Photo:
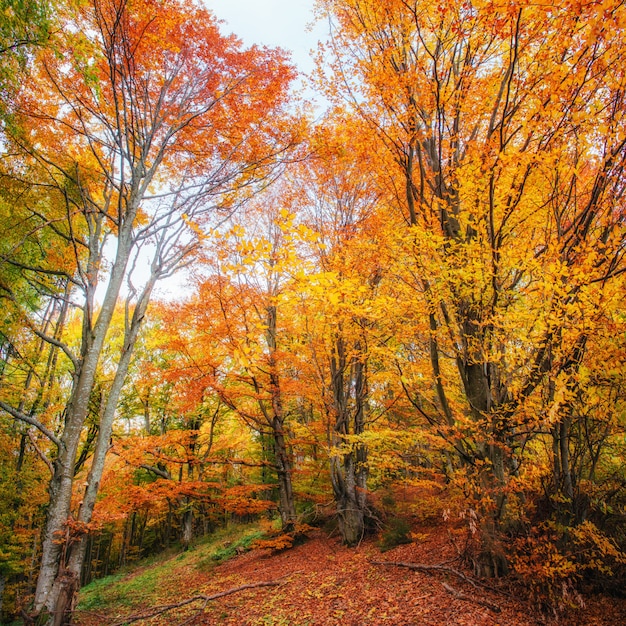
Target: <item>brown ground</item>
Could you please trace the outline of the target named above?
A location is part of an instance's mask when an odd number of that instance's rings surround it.
[[[372,564],[371,560],[402,561],[425,564],[435,564],[454,559],[457,554],[447,528],[426,528],[412,544],[401,546],[382,554],[374,541],[365,541],[356,550],[342,547],[337,539],[315,530],[308,542],[273,556],[266,550],[253,550],[207,571],[191,567],[172,570],[172,577],[161,585],[160,594],[163,604],[179,602],[199,594],[211,595],[224,590],[255,582],[281,580],[280,586],[250,589],[209,602],[203,612],[199,612],[201,601],[137,624],[177,625],[181,624],[239,626],[367,626],[389,625],[444,626],[515,626],[554,625],[581,626],[626,624],[626,601],[603,597],[590,598],[585,609],[559,618],[542,616],[524,600],[522,591],[490,583],[490,588],[475,588],[453,574],[437,573],[433,575],[407,569]],[[82,626],[91,626],[120,623],[134,612],[127,610],[119,615],[83,614],[77,622]],[[444,587],[444,583],[465,596],[459,599]],[[133,613],[153,610],[150,605]],[[495,605],[501,609],[498,613],[488,605]]]

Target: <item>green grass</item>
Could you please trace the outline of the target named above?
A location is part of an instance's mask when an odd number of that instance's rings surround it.
[[[121,577],[120,573],[99,579],[93,581],[82,589],[80,593],[80,599],[78,608],[81,610],[90,611],[95,610],[110,603],[108,596],[110,595],[111,586],[115,584]]]
[[[240,536],[233,540],[224,540],[216,547],[212,550],[203,558],[198,563],[198,568],[202,569],[209,566],[222,563],[232,558],[243,551],[249,550],[253,542],[266,536],[264,532],[257,529],[253,529]]]
[[[193,548],[185,552],[173,555],[169,552],[160,556],[151,556],[120,572],[92,582],[80,591],[78,609],[84,611],[94,611],[117,607],[128,608],[152,603],[158,599],[161,581],[165,581],[171,577],[173,571],[182,568],[194,567],[203,570],[207,570],[232,558],[243,551],[247,551],[255,540],[266,537],[257,525],[231,525],[199,540]]]
[[[165,563],[153,565],[144,571],[134,574],[117,574],[94,581],[80,591],[78,609],[86,611],[115,606],[131,607],[153,599],[154,594],[158,589],[158,584],[161,579],[166,577],[168,572],[172,569],[171,559]]]

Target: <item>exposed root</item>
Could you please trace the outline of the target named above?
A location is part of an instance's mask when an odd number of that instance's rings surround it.
[[[437,573],[444,573],[454,575],[476,588],[487,586],[473,579],[457,569],[444,565],[434,565],[403,562],[379,561],[369,561],[375,565],[381,565],[401,567],[430,574]],[[501,612],[501,608],[497,605],[477,597],[468,595],[455,589],[443,581],[442,585],[446,591],[458,599],[468,601],[479,605],[484,606],[497,613]]]
[[[499,606],[488,601],[474,596],[470,596],[462,592],[457,590],[446,583],[444,582],[441,583],[445,590],[452,594],[455,598],[466,601],[483,606],[497,613],[501,613],[501,609]]]

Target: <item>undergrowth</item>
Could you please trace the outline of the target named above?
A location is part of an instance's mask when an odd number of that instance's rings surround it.
[[[267,535],[261,530],[255,529],[231,540],[224,540],[213,550],[199,561],[197,565],[198,569],[204,569],[213,565],[222,563],[240,554],[249,550],[255,542],[263,539]]]
[[[412,542],[411,535],[411,525],[406,519],[399,517],[393,517],[388,522],[385,531],[383,532],[379,546],[382,552],[387,551],[400,545],[407,544]]]
[[[183,567],[194,567],[202,570],[206,570],[248,550],[254,542],[263,539],[267,534],[256,525],[231,525],[198,541],[196,545],[189,550],[172,556],[164,561],[150,557],[116,574],[92,581],[80,591],[78,610],[86,612],[105,609],[116,606],[131,607],[146,605],[157,602],[164,583],[170,578],[173,570]]]

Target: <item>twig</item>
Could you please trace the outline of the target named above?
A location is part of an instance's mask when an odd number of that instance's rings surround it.
[[[470,596],[462,592],[455,589],[448,584],[444,582],[441,583],[445,590],[452,594],[455,598],[477,604],[485,607],[497,613],[501,612],[501,608],[497,605],[490,602],[474,596]]]
[[[160,615],[171,610],[178,608],[200,601],[205,601],[200,613],[210,601],[245,590],[254,588],[280,586],[282,583],[278,580],[274,581],[264,581],[248,584],[233,588],[211,595],[200,594],[192,597],[180,602],[159,606],[149,612],[137,615],[133,615],[125,618],[120,622],[116,622],[113,626],[121,626]]]
[[[0,408],[16,419],[20,420],[33,426],[36,428],[52,441],[58,448],[61,448],[62,444],[60,439],[49,429],[34,417],[26,414],[1,400],[0,401]]]
[[[375,561],[369,561],[375,565],[384,565],[400,567],[404,567],[412,570],[421,571],[430,574],[434,572],[441,572],[453,574],[472,585],[475,589],[481,586],[492,591],[492,589],[486,585],[469,577],[462,572],[453,568],[443,565],[431,565],[403,562]],[[446,583],[442,582],[444,589],[459,599],[469,601],[488,608],[496,612],[501,612],[501,608],[497,605],[477,597],[467,595],[455,589]]]
[[[39,447],[32,431],[33,430],[28,428],[27,435],[31,444],[38,455],[48,468],[52,476],[54,476],[54,468],[52,463],[45,454]]]
[[[476,588],[483,585],[477,581],[474,580],[458,570],[444,565],[431,565],[402,562],[374,561],[370,561],[372,564],[402,567],[427,573],[438,572],[442,572],[452,574],[467,582]]]

